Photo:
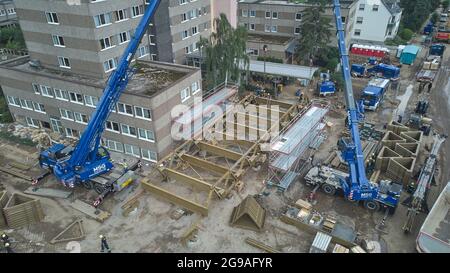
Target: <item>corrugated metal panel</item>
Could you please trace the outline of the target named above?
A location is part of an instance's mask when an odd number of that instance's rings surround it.
[[[328,247],[331,241],[332,237],[326,234],[321,232],[317,232],[316,236],[315,236],[314,240],[310,249],[310,253],[326,253]]]

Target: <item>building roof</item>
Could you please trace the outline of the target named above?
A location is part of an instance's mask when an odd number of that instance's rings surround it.
[[[381,1],[385,6],[391,14],[397,14],[401,12],[402,10],[402,9],[399,5],[399,1],[397,0],[381,0]]]
[[[260,61],[250,60],[250,64],[249,69],[252,72],[264,73],[273,75],[291,77],[311,80],[314,74],[318,69],[317,67],[311,67],[295,65],[287,64],[283,64],[268,62],[265,63],[265,70],[264,67],[264,61]]]
[[[135,66],[136,71],[126,88],[125,93],[130,94],[139,95],[147,97],[152,97],[163,92],[173,85],[197,72],[198,68],[174,64],[151,61],[137,61]],[[76,84],[85,85],[102,89],[106,86],[106,79],[90,77],[87,76],[45,67],[35,68],[28,63],[29,56],[17,58],[9,61],[1,62],[0,68],[8,69],[31,74],[52,78],[58,80],[71,82]]]
[[[408,45],[403,49],[402,54],[412,54],[417,55],[421,48],[419,46],[413,45]]]

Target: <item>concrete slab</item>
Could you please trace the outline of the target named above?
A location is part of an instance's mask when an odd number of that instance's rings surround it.
[[[23,192],[26,194],[40,196],[46,197],[63,198],[67,198],[74,192],[45,188],[40,188],[30,187]]]

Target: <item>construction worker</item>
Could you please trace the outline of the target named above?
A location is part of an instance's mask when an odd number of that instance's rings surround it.
[[[139,170],[140,173],[142,170],[142,163],[139,159],[137,166]]]
[[[427,85],[428,89],[428,92],[429,94],[432,88],[432,82],[429,82],[428,87]]]
[[[1,236],[1,239],[3,243],[9,243],[9,238],[7,234],[3,233]]]
[[[12,250],[9,242],[5,242],[7,243],[4,243],[4,247],[5,247],[7,253],[14,253],[13,250]]]
[[[98,236],[100,237],[101,241],[101,251],[102,253],[105,252],[106,249],[107,253],[111,253],[111,249],[110,249],[108,244],[107,241],[106,237],[103,235]]]

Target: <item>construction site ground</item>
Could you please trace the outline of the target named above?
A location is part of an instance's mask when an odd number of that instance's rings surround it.
[[[214,198],[209,207],[209,214],[206,218],[196,214],[187,214],[176,220],[172,215],[180,208],[147,192],[138,199],[137,203],[125,212],[121,207],[127,200],[141,191],[141,186],[137,183],[122,192],[109,196],[100,208],[112,214],[103,224],[70,207],[71,202],[78,199],[90,202],[95,198],[95,192],[78,187],[69,199],[56,199],[32,196],[40,200],[45,216],[44,221],[19,229],[6,231],[13,240],[12,248],[19,252],[65,252],[76,251],[71,244],[63,243],[52,245],[49,241],[76,219],[82,219],[86,237],[79,242],[80,252],[99,252],[100,248],[99,234],[106,235],[113,252],[262,252],[244,241],[248,237],[258,240],[282,252],[296,253],[309,251],[314,235],[282,222],[279,218],[288,205],[295,203],[299,199],[306,199],[312,189],[304,185],[303,179],[294,182],[285,193],[278,193],[275,188],[265,189],[263,182],[267,177],[267,166],[263,165],[260,171],[248,170],[242,179],[246,183],[244,188],[240,193],[234,192],[231,198],[220,200]],[[415,241],[419,228],[425,217],[424,213],[420,215],[411,234],[404,234],[402,228],[406,218],[407,207],[400,204],[395,214],[387,218],[385,232],[378,231],[375,227],[385,215],[381,212],[369,213],[360,205],[348,202],[339,196],[331,197],[319,192],[314,209],[325,215],[334,216],[340,221],[354,228],[360,236],[370,240],[379,241],[383,252],[415,252]],[[395,112],[399,105],[406,105],[405,113],[412,112],[419,97],[418,86],[414,77],[427,51],[423,49],[413,67],[403,66],[399,88],[396,92],[390,89],[380,110],[374,113],[366,112],[366,121],[373,123],[380,129],[392,119],[397,119]],[[447,49],[443,60],[445,61],[434,84],[430,97],[430,115],[433,120],[433,129],[440,133],[449,134],[450,83],[449,79],[450,49]],[[229,224],[232,211],[247,195],[259,194],[264,191],[270,193],[260,198],[263,207],[267,209],[266,221],[262,233],[233,227]],[[327,117],[329,124],[326,140],[315,154],[313,163],[320,163],[335,149],[338,138],[344,129],[345,112],[343,94],[341,92],[327,98],[331,103],[332,107]],[[36,149],[0,139],[0,166],[15,161],[32,167],[30,175],[38,173]],[[446,182],[450,180],[450,169],[443,166],[448,163],[450,152],[450,141],[446,141],[441,152],[437,186],[432,187],[428,202],[431,207]],[[0,172],[0,181],[9,193],[22,192],[29,187],[31,182]],[[298,86],[287,86],[278,100],[289,102],[296,102],[295,92]],[[184,244],[183,237],[193,225],[198,225],[198,232],[194,239]],[[354,90],[357,96],[367,83],[369,79],[354,79]],[[45,181],[43,187],[65,189],[49,176]],[[414,88],[408,103],[400,104],[407,89],[411,84]],[[427,155],[424,149],[416,165],[417,172]],[[422,149],[426,148],[432,142],[431,137],[427,137]],[[315,98],[314,90],[310,90],[306,93],[309,98]],[[143,175],[151,170],[151,166],[146,165],[143,169]],[[404,200],[408,195],[405,191],[400,199]],[[188,190],[194,200],[195,193]]]

